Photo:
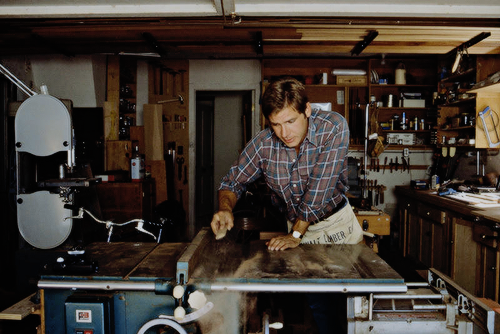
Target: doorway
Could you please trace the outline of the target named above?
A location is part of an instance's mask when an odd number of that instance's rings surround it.
[[[218,209],[217,192],[220,180],[227,172],[238,156],[241,151],[252,136],[252,91],[197,91],[196,96],[196,154],[195,183],[195,214],[196,230],[209,225],[214,212]]]

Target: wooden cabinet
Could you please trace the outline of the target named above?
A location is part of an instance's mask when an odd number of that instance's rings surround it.
[[[397,134],[389,136],[388,140],[389,144],[398,144],[397,140],[393,142],[393,138],[397,138],[399,134],[405,134],[413,139],[413,145],[423,145],[431,143],[431,128],[435,123],[437,114],[432,102],[433,93],[435,89],[436,75],[436,59],[432,58],[400,59],[370,59],[370,81],[369,90],[370,98],[375,100],[378,107],[377,110],[378,128],[371,127],[371,132],[382,133],[387,140],[388,134]]]
[[[494,85],[471,89],[475,84],[483,81],[490,75],[500,70],[500,57],[496,55],[486,56],[467,56],[467,62],[453,74],[442,78],[438,83],[438,96],[437,100],[440,116],[437,123],[437,146],[454,146],[480,148],[489,148],[489,144],[478,114],[488,106],[497,112],[494,116],[496,127],[499,134],[498,111],[500,107],[500,85]],[[490,131],[497,143],[500,139],[495,137],[494,130],[491,126]],[[446,63],[442,63],[441,69],[446,68]]]
[[[430,268],[435,268],[448,275],[460,286],[476,296],[489,298],[498,302],[500,291],[500,260],[498,222],[486,219],[477,220],[476,213],[471,208],[450,199],[446,199],[426,191],[414,191],[406,187],[397,187],[400,237],[399,244],[401,253],[406,257]]]
[[[448,275],[450,270],[449,255],[449,225],[447,212],[437,207],[422,203],[410,198],[404,197],[398,199],[398,203],[400,218],[399,226],[400,234],[399,246],[403,255],[430,268],[435,268]]]
[[[99,202],[103,219],[110,219],[118,223],[133,219],[141,218],[148,220],[152,218],[152,214],[155,203],[155,183],[153,179],[148,179],[141,182],[126,182],[106,183],[100,184],[96,186]]]
[[[262,62],[262,76],[264,83],[272,81],[280,77],[290,76],[295,78],[304,83],[310,102],[317,103],[331,103],[333,110],[343,115],[349,123],[351,131],[351,143],[356,144],[363,144],[364,114],[359,106],[368,104],[368,100],[369,61],[365,59],[264,59]],[[354,81],[337,84],[338,78],[331,73],[334,69],[347,70],[360,70],[364,71],[365,75],[360,75],[364,79],[359,82]],[[326,82],[323,81],[323,72],[326,77]]]
[[[432,94],[436,86],[436,60],[427,58],[411,59],[385,59],[382,63],[381,59],[265,59],[262,63],[262,76],[265,83],[283,76],[292,76],[305,83],[310,102],[330,102],[333,110],[342,114],[348,120],[351,133],[351,144],[363,144],[364,140],[365,117],[364,109],[372,97],[376,102],[370,112],[370,132],[376,132],[386,137],[389,132],[401,132],[398,127],[392,129],[386,126],[395,115],[401,116],[404,112],[408,119],[408,128],[416,117],[418,121],[418,130],[412,129],[403,130],[415,138],[414,144],[429,144],[431,135],[430,125],[435,123],[436,114],[434,109],[430,108],[432,104]],[[406,84],[395,83],[395,73],[397,66],[403,62],[406,69]],[[333,75],[339,71],[353,70],[361,71],[361,75],[356,76],[342,75]],[[407,107],[416,100],[409,101],[409,97],[419,96],[424,105],[416,107]],[[387,107],[387,100],[390,94],[393,98],[393,107]],[[425,125],[421,130],[420,125],[423,119]],[[323,74],[326,74],[326,84],[323,80]],[[379,79],[386,80],[381,84]],[[404,95],[406,101],[401,100]]]
[[[478,275],[480,284],[476,286],[476,294],[487,296],[496,296],[498,301],[499,292],[500,272],[499,268],[500,254],[498,250],[498,243],[499,237],[498,232],[487,225],[482,225],[478,223],[473,225],[473,240],[477,243],[478,253]]]

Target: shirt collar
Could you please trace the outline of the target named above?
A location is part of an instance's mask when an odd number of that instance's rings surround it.
[[[311,115],[308,120],[308,129],[304,142],[307,140],[313,145],[316,146],[318,145],[316,135],[317,126],[315,122],[316,118],[317,115],[319,110],[317,109],[313,109]]]

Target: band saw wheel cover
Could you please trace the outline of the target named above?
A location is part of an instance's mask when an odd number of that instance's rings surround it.
[[[72,219],[63,219],[72,216],[72,211],[64,208],[64,204],[58,194],[54,194],[47,191],[40,191],[30,194],[26,194],[18,195],[17,211],[18,217],[18,227],[21,235],[28,243],[34,247],[42,249],[49,249],[54,248],[62,244],[70,235],[72,228]]]

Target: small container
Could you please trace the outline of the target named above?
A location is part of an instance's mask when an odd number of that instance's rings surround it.
[[[131,164],[131,178],[132,182],[140,182],[143,178],[144,180],[144,161],[141,156],[139,152],[139,148],[137,145],[134,150],[134,152],[130,162]]]
[[[438,189],[440,184],[440,179],[438,175],[433,175],[431,179],[431,188],[434,189]]]
[[[460,114],[460,125],[463,126],[468,126],[469,124],[469,114],[467,113],[464,113]]]
[[[425,130],[425,120],[422,118],[420,121],[420,130]]]
[[[400,126],[399,115],[395,114],[393,117],[392,122],[392,130],[399,130],[400,128]]]
[[[394,103],[394,96],[393,94],[389,94],[387,97],[387,104],[386,106],[390,108],[393,107]]]
[[[406,113],[404,112],[402,113],[401,126],[401,130],[407,130],[407,124]]]
[[[328,85],[328,74],[327,72],[323,72],[322,75],[322,84],[326,85],[327,83]]]

